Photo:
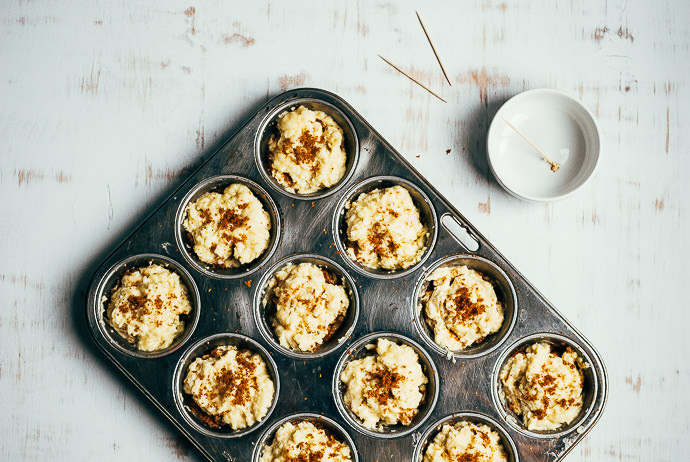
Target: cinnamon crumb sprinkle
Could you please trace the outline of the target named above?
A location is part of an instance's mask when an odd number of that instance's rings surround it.
[[[219,212],[221,216],[219,223],[219,229],[230,231],[245,225],[248,221],[249,217],[239,214],[236,210],[232,209],[219,208]]]
[[[393,391],[404,378],[401,374],[389,370],[384,368],[380,368],[373,372],[369,372],[368,376],[373,385],[372,389],[370,391],[370,397],[376,399],[380,404],[385,405],[388,403],[389,399],[395,399]]]
[[[465,323],[472,320],[485,312],[487,308],[483,300],[480,296],[475,303],[472,299],[472,295],[468,289],[469,288],[462,286],[453,299],[455,311],[453,314],[455,319],[460,322]]]

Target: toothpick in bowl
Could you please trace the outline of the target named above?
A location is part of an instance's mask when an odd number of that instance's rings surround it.
[[[551,165],[551,171],[556,172],[561,168],[558,162],[552,160],[538,147],[523,134],[512,124],[504,118],[502,119],[509,127],[532,147],[545,161]]]

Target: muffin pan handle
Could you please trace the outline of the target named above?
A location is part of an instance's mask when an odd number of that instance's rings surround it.
[[[449,232],[464,248],[471,252],[476,252],[480,247],[480,242],[470,234],[467,227],[462,224],[456,217],[450,214],[447,214],[441,217],[441,224],[445,230]]]

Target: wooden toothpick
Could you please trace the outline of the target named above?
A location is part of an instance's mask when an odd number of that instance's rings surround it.
[[[436,49],[421,18],[418,12],[416,12],[417,17],[430,45],[435,56],[441,68],[443,74],[450,86],[453,86],[448,76],[444,66],[438,53]]]
[[[405,72],[397,66],[379,54],[379,57],[396,70],[418,85],[425,89],[427,91],[434,96],[445,103],[448,102],[429,88]]]
[[[506,124],[529,144],[545,161],[551,165],[551,170],[556,173],[559,170],[560,166],[558,162],[553,161],[540,149],[513,125],[504,118],[501,118]]]

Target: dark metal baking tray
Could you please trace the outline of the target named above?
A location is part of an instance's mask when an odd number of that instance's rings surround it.
[[[87,321],[94,341],[107,356],[209,460],[250,461],[258,440],[269,427],[290,414],[308,412],[323,415],[338,423],[353,439],[361,461],[388,460],[408,462],[427,435],[433,436],[436,423],[454,414],[467,413],[473,420],[484,415],[500,427],[502,438],[509,438],[516,449],[515,459],[526,461],[559,461],[592,429],[604,409],[608,387],[605,367],[597,351],[496,249],[343,99],[323,90],[305,88],[286,92],[269,101],[233,136],[148,217],[104,262],[93,275],[86,306]],[[438,399],[428,418],[417,430],[401,438],[373,438],[360,433],[341,416],[333,397],[332,378],[337,361],[358,338],[375,331],[393,331],[418,342],[433,359],[440,377]],[[264,346],[274,360],[280,375],[280,393],[274,410],[251,432],[237,438],[218,438],[201,433],[183,417],[175,402],[173,381],[176,367],[186,350],[201,339],[223,332],[242,333]],[[360,315],[343,345],[330,354],[310,359],[291,357],[280,352],[259,331],[253,308],[261,278],[276,263],[295,254],[321,255],[341,266],[355,281],[360,302]],[[208,276],[208,272],[193,263],[176,231],[176,219],[184,198],[199,183],[217,175],[235,175],[250,180],[265,190],[278,209],[280,231],[275,248],[251,274],[236,274],[231,279]],[[140,254],[157,254],[171,259],[190,273],[200,293],[199,320],[190,337],[181,345],[158,357],[135,357],[113,340],[103,319],[100,299],[107,288],[107,275],[119,261]],[[344,196],[360,190],[364,180],[381,176],[380,185],[395,183],[397,178],[415,186],[430,202],[436,225],[436,238],[425,261],[402,276],[370,275],[353,265],[342,250],[337,209]],[[416,294],[430,268],[446,257],[470,258],[508,277],[506,299],[513,298],[512,320],[502,338],[482,351],[447,358],[422,336],[423,324],[417,321]],[[528,432],[502,407],[495,376],[508,354],[523,344],[526,339],[568,343],[585,357],[590,367],[585,373],[585,405],[578,422],[567,430],[545,435]],[[327,110],[345,130],[352,166],[340,187],[312,198],[299,198],[284,193],[262,169],[256,153],[265,149],[266,137],[277,114],[300,104]],[[478,248],[470,252],[445,226],[450,215],[478,242]]]

